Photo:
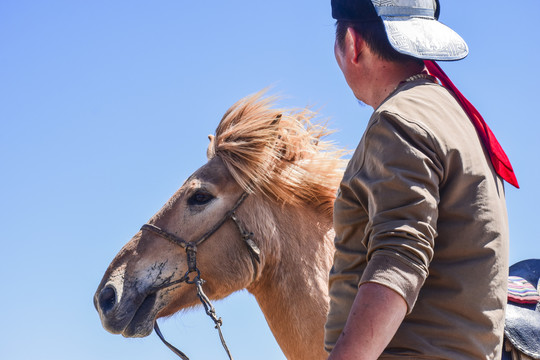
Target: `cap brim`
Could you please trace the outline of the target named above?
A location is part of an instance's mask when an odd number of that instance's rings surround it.
[[[445,25],[434,19],[402,17],[395,17],[381,16],[391,45],[394,49],[403,54],[409,55],[419,59],[428,60],[446,61],[459,60],[465,58],[468,54],[468,47],[465,41],[454,31]]]

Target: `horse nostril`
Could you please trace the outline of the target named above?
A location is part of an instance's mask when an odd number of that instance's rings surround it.
[[[107,313],[109,311],[115,306],[116,302],[116,293],[114,288],[109,286],[108,286],[103,289],[99,295],[98,302],[99,302],[99,306],[103,313]]]

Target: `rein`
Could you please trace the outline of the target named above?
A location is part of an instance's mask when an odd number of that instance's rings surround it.
[[[144,224],[140,229],[149,231],[185,249],[186,253],[188,269],[182,278],[173,282],[167,284],[161,288],[169,287],[183,282],[196,285],[197,295],[203,306],[207,315],[212,319],[219,334],[222,345],[226,352],[230,360],[233,359],[227,346],[221,330],[222,320],[217,317],[215,310],[209,299],[203,290],[202,285],[205,281],[201,277],[201,272],[198,268],[196,262],[197,246],[204,242],[214,234],[227,220],[231,219],[236,225],[250,253],[254,269],[254,280],[257,272],[257,263],[260,263],[260,250],[252,238],[253,234],[245,229],[241,222],[236,216],[235,212],[247,197],[248,193],[244,192],[239,198],[233,207],[208,231],[195,241],[187,241],[152,224]],[[165,340],[160,330],[156,319],[154,326],[155,332],[165,345],[178,356],[184,360],[190,359],[181,351]],[[190,279],[190,273],[195,273],[194,279]]]

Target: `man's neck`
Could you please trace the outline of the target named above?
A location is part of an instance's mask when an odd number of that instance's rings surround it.
[[[379,60],[371,64],[372,66],[366,80],[365,89],[367,90],[363,100],[367,104],[371,106],[375,109],[396,89],[399,83],[412,76],[421,73],[424,69],[422,65],[414,63],[405,64],[401,64]]]

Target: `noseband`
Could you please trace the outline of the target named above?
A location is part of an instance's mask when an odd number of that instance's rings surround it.
[[[205,309],[206,314],[214,321],[216,330],[218,330],[221,342],[230,360],[233,359],[223,337],[221,329],[222,319],[217,317],[215,310],[209,299],[202,289],[202,285],[205,281],[201,277],[201,271],[198,269],[196,259],[197,247],[213,235],[227,220],[231,219],[236,225],[247,247],[252,259],[254,272],[254,280],[257,274],[257,264],[260,263],[260,250],[252,238],[253,234],[245,229],[242,223],[236,216],[235,212],[247,197],[248,193],[244,192],[239,198],[235,204],[209,231],[204,234],[196,241],[187,241],[152,224],[144,224],[140,229],[149,231],[185,249],[186,253],[188,269],[182,278],[173,282],[168,283],[160,288],[169,287],[184,282],[188,284],[194,284],[197,289],[197,295]],[[165,345],[177,355],[184,360],[190,359],[181,351],[165,340],[160,330],[156,320],[154,327],[156,333]],[[193,279],[189,279],[191,273],[195,273]]]

